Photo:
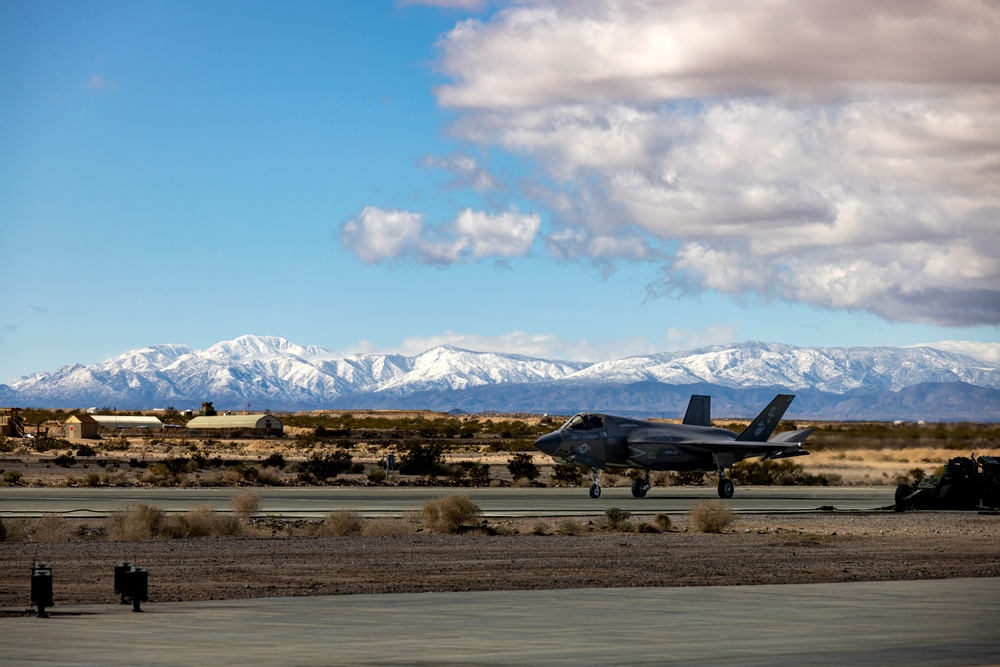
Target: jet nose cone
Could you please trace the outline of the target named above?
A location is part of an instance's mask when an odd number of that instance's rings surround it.
[[[562,437],[557,433],[554,432],[540,437],[534,442],[534,446],[539,450],[550,455],[554,453],[561,443]]]

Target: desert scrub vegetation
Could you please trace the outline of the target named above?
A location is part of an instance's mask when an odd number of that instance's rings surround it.
[[[901,423],[875,422],[838,422],[817,425],[816,430],[810,437],[807,448],[820,451],[824,448],[857,449],[862,448],[893,449],[920,447],[930,447],[957,450],[996,451],[996,444],[1000,439],[1000,424],[991,424],[960,422],[952,423],[919,423],[907,422]]]
[[[698,504],[690,511],[690,526],[699,532],[706,533],[720,533],[736,519],[736,514],[721,500],[709,500]]]
[[[525,479],[530,483],[540,476],[540,469],[533,461],[532,456],[526,453],[515,453],[508,461],[506,467],[514,480]]]
[[[444,473],[447,477],[449,481],[457,485],[470,486],[489,486],[491,479],[490,468],[488,464],[478,463],[467,461],[459,461],[445,466]]]
[[[195,508],[181,515],[168,515],[160,508],[144,503],[138,503],[112,515],[108,520],[110,536],[114,539],[129,541],[136,541],[154,539],[175,539],[214,536],[234,536],[242,534],[242,526],[236,516],[220,514],[206,504]]]
[[[299,464],[299,480],[305,482],[325,482],[351,470],[352,462],[352,455],[343,449],[326,454],[315,452],[305,461]]]
[[[557,486],[579,487],[582,483],[584,471],[583,468],[573,464],[554,464],[551,476],[552,485]]]
[[[414,442],[399,447],[401,452],[397,467],[399,474],[423,476],[433,478],[445,472],[444,445],[437,443]]]
[[[361,529],[361,535],[367,537],[392,537],[409,535],[415,533],[415,527],[413,523],[405,518],[379,518],[365,521]]]
[[[256,491],[249,490],[235,494],[232,498],[232,508],[235,515],[243,521],[249,520],[253,515],[259,511],[260,501],[260,494]]]
[[[672,522],[669,516],[664,513],[658,513],[653,517],[652,524],[659,528],[661,532],[666,532],[672,529]]]
[[[318,527],[316,534],[320,536],[341,536],[356,535],[361,533],[364,524],[363,520],[359,514],[352,510],[340,510],[327,514],[322,522]]]
[[[614,531],[627,532],[633,531],[634,527],[631,521],[631,512],[615,507],[610,507],[605,510],[605,524],[608,530]]]
[[[788,486],[792,485],[813,486],[827,486],[840,481],[837,475],[825,474],[815,475],[806,473],[803,466],[791,461],[754,460],[737,463],[732,469],[731,477],[735,483],[750,485],[767,485]]]
[[[579,521],[571,518],[565,518],[559,520],[556,525],[556,533],[561,535],[574,536],[579,535],[584,532],[584,528]]]
[[[466,495],[450,495],[432,499],[426,502],[422,509],[424,527],[436,533],[455,533],[459,531],[460,527],[468,525],[481,515],[481,508]]]

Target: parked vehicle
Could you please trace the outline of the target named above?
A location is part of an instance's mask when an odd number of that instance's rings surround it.
[[[952,458],[945,466],[942,474],[925,476],[915,484],[901,484],[896,488],[894,509],[901,512],[910,509],[947,509],[970,510],[982,508],[1000,508],[1000,459],[993,456]]]

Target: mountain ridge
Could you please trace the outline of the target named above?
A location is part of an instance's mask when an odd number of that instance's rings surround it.
[[[280,337],[246,335],[199,350],[176,344],[145,346],[90,366],[71,364],[52,371],[32,374],[0,387],[0,401],[43,407],[102,405],[136,408],[195,405],[202,400],[212,400],[218,408],[235,409],[258,406],[278,410],[317,409],[342,405],[412,405],[417,398],[438,407],[446,397],[463,409],[507,411],[514,405],[544,407],[546,394],[565,396],[564,405],[581,404],[579,409],[599,409],[602,394],[622,397],[609,405],[622,411],[631,409],[625,397],[644,385],[673,396],[666,388],[704,386],[718,392],[747,395],[729,404],[745,413],[761,388],[827,397],[811,407],[819,415],[859,394],[871,405],[899,406],[887,397],[922,384],[950,408],[943,416],[927,415],[927,419],[967,419],[970,411],[943,394],[970,395],[961,385],[1000,392],[1000,365],[932,347],[881,347],[819,348],[754,341],[596,362],[552,360],[516,354],[474,351],[442,344],[415,356],[392,354],[343,354],[317,346],[302,346]],[[975,398],[987,402],[978,413],[986,420],[998,419],[1000,401],[988,393]],[[864,413],[862,402],[840,412]],[[675,399],[652,402],[673,407]]]

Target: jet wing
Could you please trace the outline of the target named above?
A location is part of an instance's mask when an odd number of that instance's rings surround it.
[[[813,428],[782,433],[764,442],[717,438],[705,438],[683,437],[653,429],[640,429],[629,435],[627,441],[629,445],[638,447],[644,445],[668,445],[693,456],[709,456],[713,454],[733,454],[740,457],[755,456],[766,456],[770,458],[781,458],[809,453],[801,450],[802,443],[814,429]]]

